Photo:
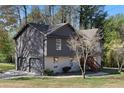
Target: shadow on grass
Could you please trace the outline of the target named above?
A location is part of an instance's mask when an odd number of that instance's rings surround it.
[[[38,79],[47,80],[51,78],[46,77],[19,77],[17,78],[13,78],[10,80],[31,80]]]
[[[10,80],[31,80],[35,78],[31,77],[20,77],[18,78],[14,78]]]

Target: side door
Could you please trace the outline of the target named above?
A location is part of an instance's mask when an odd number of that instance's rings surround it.
[[[17,66],[18,66],[18,70],[25,71],[28,69],[28,64],[26,60],[26,57],[18,57],[18,61]]]

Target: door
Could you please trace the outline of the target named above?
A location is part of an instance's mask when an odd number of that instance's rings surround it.
[[[17,67],[17,71],[18,70],[26,71],[28,66],[27,62],[25,57],[18,57]]]
[[[39,58],[30,58],[29,61],[29,72],[35,73],[38,74],[42,74],[43,72],[43,64]]]

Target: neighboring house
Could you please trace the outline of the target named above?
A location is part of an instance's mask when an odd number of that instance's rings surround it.
[[[79,65],[78,61],[77,63],[74,53],[75,54],[69,47],[68,44],[68,40],[69,40],[71,35],[75,35],[76,34],[74,28],[68,23],[63,23],[52,26],[41,24],[30,23],[23,26],[23,27],[14,37],[16,45],[16,54],[15,58],[16,62],[16,68],[17,70],[30,71],[28,72],[42,73],[42,69],[48,69],[54,71],[54,73],[59,73],[63,72],[63,67],[67,67],[65,66],[71,67],[70,71],[78,71],[80,70]],[[99,63],[101,64],[100,60]]]

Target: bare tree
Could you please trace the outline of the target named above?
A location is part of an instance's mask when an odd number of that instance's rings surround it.
[[[23,9],[25,16],[25,24],[27,24],[27,6],[25,5],[23,5]]]
[[[121,73],[124,63],[124,26],[123,28],[124,24],[121,24],[119,28],[119,36],[121,40],[119,41],[121,42],[117,41],[115,42],[117,43],[113,44],[113,46],[111,48],[113,51],[114,60],[117,62],[118,68],[118,72]]]
[[[97,47],[97,43],[95,42],[98,42],[102,37],[101,38],[100,33],[96,33],[94,37],[91,39],[86,35],[83,33],[76,33],[76,36],[71,36],[71,37],[68,43],[69,43],[69,47],[75,52],[76,57],[79,64],[80,69],[84,79],[85,79],[86,69],[86,64],[88,60],[89,57],[93,57],[97,54],[98,54],[96,49]]]
[[[124,49],[122,48],[118,48],[118,50],[117,48],[115,52],[118,54],[115,56],[117,62],[118,68],[118,72],[121,73],[124,63],[124,55],[123,57],[124,53]]]
[[[119,44],[118,42],[118,44],[114,43],[112,47],[111,45],[111,56],[114,62],[115,61],[117,64],[118,68],[118,72],[121,73],[124,63],[124,51],[123,44]]]
[[[117,40],[113,40],[111,47],[110,46],[111,57],[113,60],[114,61],[117,63],[118,68],[118,72],[121,73],[124,63],[124,28],[122,23],[121,26],[119,28],[119,32],[118,39]]]
[[[123,44],[124,42],[124,23],[122,23],[119,28],[119,34]]]
[[[54,20],[55,22],[55,16],[54,18],[55,14],[55,7],[57,6],[53,5],[47,5],[46,7],[45,5],[43,12],[44,10],[44,15],[43,16],[45,21],[46,19],[46,23],[49,25],[51,25],[55,24]]]
[[[20,11],[21,6],[16,6],[18,17],[20,27],[22,23],[21,14],[21,9]]]

